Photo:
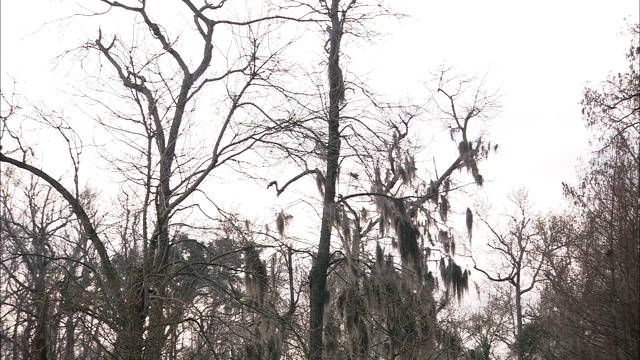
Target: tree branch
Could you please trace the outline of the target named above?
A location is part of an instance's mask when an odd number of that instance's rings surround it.
[[[7,157],[0,152],[0,162],[5,162],[27,171],[42,179],[54,188],[70,205],[74,213],[80,221],[85,233],[92,242],[96,249],[100,258],[102,266],[110,284],[114,289],[119,288],[119,282],[112,264],[106,250],[104,244],[98,236],[94,227],[90,219],[79,200],[72,195],[64,186],[45,172],[35,167],[18,160]]]
[[[278,196],[290,185],[301,178],[309,174],[316,174],[321,177],[321,173],[320,170],[316,169],[312,169],[310,170],[308,169],[297,175],[285,183],[285,185],[281,188],[278,187],[277,181],[272,181],[272,182],[268,184],[267,189],[275,185],[276,191]]]

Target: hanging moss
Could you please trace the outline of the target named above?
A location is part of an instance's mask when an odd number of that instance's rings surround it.
[[[316,173],[316,184],[320,195],[324,197],[324,189],[326,180],[325,179],[321,171],[317,170]]]
[[[456,264],[452,260],[450,265],[452,274],[452,282],[454,286],[454,292],[457,296],[458,300],[460,300],[465,288],[464,284],[463,273],[461,267]]]
[[[282,353],[282,337],[280,332],[277,332],[270,336],[267,342],[268,360],[280,360]]]
[[[367,209],[363,207],[360,211],[360,221],[363,223],[367,221],[368,219],[368,213]]]
[[[426,275],[426,283],[432,287],[435,286],[435,278],[432,271],[428,271]]]
[[[438,191],[436,184],[432,179],[429,186],[427,189],[426,194],[427,197],[436,203],[438,202],[438,198],[436,195]]]
[[[283,237],[286,227],[289,223],[293,216],[285,213],[282,211],[277,215],[276,220],[276,227],[278,232],[281,237]]]
[[[444,257],[440,259],[439,268],[441,277],[445,285],[445,288],[448,289],[450,285],[451,281],[450,275],[447,268]]]
[[[245,345],[245,350],[246,358],[249,360],[261,360],[262,358],[262,353],[263,353],[261,344],[259,344],[249,343]]]
[[[416,170],[415,159],[412,155],[408,155],[406,156],[405,157],[405,162],[404,166],[406,170],[409,180],[410,183],[416,176]]]
[[[418,231],[411,222],[407,221],[406,218],[397,215],[394,219],[394,225],[398,239],[399,250],[402,262],[406,266],[412,263],[418,268],[420,264],[420,251],[418,245],[418,238],[419,234]]]
[[[447,290],[451,289],[460,301],[462,296],[468,289],[468,281],[470,274],[466,269],[464,270],[458,265],[457,265],[453,259],[449,259],[447,264],[445,264],[445,258],[441,258],[440,263],[440,270],[442,279]]]
[[[367,357],[370,345],[368,330],[363,316],[365,307],[363,298],[355,288],[350,287],[343,290],[337,300],[338,308],[341,320],[344,322],[346,334],[349,339],[348,345],[352,359],[366,359]]]
[[[415,226],[408,215],[407,215],[404,203],[401,199],[396,199],[394,203],[395,207],[395,213],[393,217],[393,224],[398,240],[399,249],[403,265],[408,266],[412,264],[416,269],[419,269],[421,265],[421,252],[417,242],[420,235],[419,231]]]
[[[333,311],[329,310],[326,314],[326,319],[324,331],[323,357],[330,359],[337,358],[337,353],[339,344],[340,336],[340,327],[336,321],[334,316]]]
[[[384,263],[384,253],[379,243],[377,243],[376,246],[376,263],[378,271],[382,271]]]
[[[341,229],[345,240],[348,245],[351,241],[351,222],[347,215],[343,213],[341,215],[342,220],[341,223]]]
[[[472,211],[468,208],[466,210],[466,225],[469,238],[470,242],[472,238],[473,219],[473,215]]]
[[[443,230],[439,230],[438,237],[439,242],[443,245],[445,253],[450,253],[450,239],[448,231]]]
[[[276,220],[276,224],[277,230],[281,237],[284,234],[285,220],[282,212],[280,212],[277,217]]]
[[[267,269],[264,262],[260,258],[259,253],[253,244],[246,246],[244,252],[245,262],[245,280],[246,294],[252,301],[256,301],[258,305],[263,305],[267,291],[268,283]]]
[[[449,235],[447,231],[445,230],[439,230],[438,235],[438,241],[442,243],[448,242],[449,238]]]
[[[409,176],[405,170],[402,166],[398,165],[398,172],[400,176],[401,180],[403,184],[407,184],[409,181]]]
[[[331,304],[331,298],[332,300],[331,293],[331,288],[330,288],[328,283],[325,284],[325,289],[324,304],[323,304],[325,309],[327,309]]]
[[[446,222],[447,221],[449,206],[448,200],[446,196],[441,194],[440,198],[440,202],[439,211],[441,219]]]
[[[331,211],[332,211],[332,215],[333,225],[338,228],[340,228],[342,224],[342,222],[343,210],[341,206],[334,206]]]
[[[465,166],[467,170],[471,172],[475,182],[477,185],[482,186],[483,184],[483,177],[479,173],[476,159],[478,156],[478,150],[480,148],[482,141],[480,137],[476,143],[476,147],[474,149],[473,144],[463,141],[459,143],[459,151],[462,158]]]
[[[385,270],[387,273],[392,272],[390,273],[395,273],[395,267],[394,258],[392,254],[387,254],[386,259],[386,268]]]
[[[366,324],[362,319],[358,324],[358,330],[356,339],[357,343],[357,353],[356,355],[358,359],[368,359],[368,355],[370,344],[369,333],[367,329]]]

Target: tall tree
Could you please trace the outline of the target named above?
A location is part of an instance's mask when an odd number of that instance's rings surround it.
[[[469,335],[470,339],[474,347],[472,360],[487,360],[497,358],[498,351],[496,349],[501,342],[509,344],[511,342],[510,325],[512,323],[511,300],[499,294],[488,294],[487,300],[482,302],[482,306],[476,311],[468,315],[463,324],[464,332]]]
[[[503,265],[496,270],[489,271],[475,264],[474,268],[482,273],[491,281],[499,283],[506,283],[513,291],[513,316],[516,320],[513,329],[512,347],[519,360],[525,359],[527,354],[521,340],[525,327],[525,295],[535,290],[539,283],[544,280],[543,271],[547,257],[563,244],[543,240],[543,230],[544,226],[541,220],[531,216],[531,200],[526,190],[521,189],[513,194],[510,199],[516,207],[516,214],[508,216],[508,230],[503,232],[493,225],[489,224],[486,220],[482,220],[490,231],[492,238],[488,245],[498,256]]]
[[[53,270],[53,260],[60,255],[61,247],[56,245],[56,240],[61,238],[64,231],[71,219],[64,204],[50,188],[40,182],[33,176],[22,178],[10,169],[3,174],[0,202],[2,207],[0,218],[0,237],[2,237],[2,277],[4,298],[2,302],[3,308],[2,334],[13,334],[6,339],[5,354],[18,358],[47,359],[54,355],[54,349],[60,340],[55,331],[57,321],[54,317],[56,301],[60,296],[56,282],[60,280],[60,274]]]
[[[328,79],[320,109],[301,108],[309,113],[304,130],[285,143],[297,145],[282,146],[290,161],[301,167],[299,173],[280,186],[277,181],[269,182],[279,196],[294,183],[308,175],[314,176],[321,196],[319,235],[309,274],[309,358],[317,359],[334,356],[326,352],[337,344],[334,340],[324,342],[324,334],[337,334],[339,329],[343,330],[337,341],[353,357],[368,356],[372,309],[366,309],[365,288],[368,274],[394,272],[389,266],[377,268],[373,263],[383,261],[367,254],[376,253],[376,240],[397,245],[401,265],[408,287],[401,290],[401,298],[408,298],[412,289],[418,287],[427,294],[423,299],[429,306],[419,307],[420,298],[408,305],[417,311],[431,312],[425,318],[435,319],[435,306],[430,288],[426,256],[426,241],[444,243],[442,274],[446,276],[454,273],[457,281],[452,288],[463,290],[464,271],[452,261],[456,246],[445,225],[449,207],[448,196],[455,191],[455,170],[467,169],[476,185],[483,182],[477,163],[486,156],[493,147],[470,129],[496,104],[494,94],[487,94],[480,84],[468,98],[462,89],[469,81],[450,78],[446,70],[439,74],[438,89],[432,91],[438,107],[437,113],[448,126],[455,145],[454,157],[437,162],[446,164],[444,172],[418,173],[411,131],[423,108],[392,106],[377,101],[366,86],[348,78],[340,62],[344,55],[340,46],[343,38],[360,36],[367,29],[365,21],[380,15],[367,4],[335,1],[320,3],[319,13],[327,17],[325,50]],[[338,279],[330,279],[332,271]],[[416,312],[413,321],[421,316]]]
[[[340,132],[340,106],[345,98],[345,85],[342,70],[340,66],[340,49],[347,12],[355,5],[355,1],[351,2],[342,9],[340,7],[340,0],[331,0],[331,4],[324,2],[324,6],[331,23],[328,28],[329,46],[328,55],[329,105],[327,123],[328,131],[326,141],[326,167],[324,179],[324,196],[318,250],[309,275],[310,293],[310,326],[309,356],[311,360],[322,360],[323,345],[324,313],[324,306],[328,295],[326,290],[327,275],[330,258],[330,249],[332,226],[335,209],[336,186],[340,156],[341,137]]]

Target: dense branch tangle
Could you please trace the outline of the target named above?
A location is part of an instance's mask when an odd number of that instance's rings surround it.
[[[77,192],[68,191],[64,184],[29,162],[28,146],[18,143],[16,151],[24,155],[20,161],[3,149],[0,160],[37,175],[58,191],[71,207],[97,252],[100,266],[82,265],[91,275],[86,291],[100,297],[102,308],[95,309],[87,300],[70,303],[108,333],[95,341],[99,349],[117,358],[156,359],[167,355],[177,357],[179,341],[193,342],[193,349],[205,349],[216,358],[234,357],[234,344],[245,344],[245,355],[270,343],[269,354],[281,354],[285,333],[293,333],[298,351],[314,359],[332,356],[322,334],[333,321],[349,331],[339,342],[354,357],[364,357],[372,347],[381,356],[409,358],[435,350],[433,276],[426,269],[428,253],[423,240],[446,223],[449,192],[463,185],[452,182],[455,171],[467,167],[478,185],[482,182],[476,164],[488,151],[489,145],[471,136],[467,126],[484,108],[486,99],[476,97],[469,108],[458,108],[458,94],[441,85],[437,95],[444,99],[455,146],[442,174],[419,173],[409,132],[423,110],[418,107],[396,107],[378,103],[365,86],[346,79],[340,52],[343,36],[371,36],[364,21],[386,13],[383,8],[335,0],[312,6],[295,2],[277,9],[279,13],[255,18],[224,20],[234,12],[226,1],[199,6],[185,0],[180,11],[194,18],[190,30],[176,37],[150,2],[140,1],[134,5],[102,0],[113,14],[128,14],[134,23],[134,39],[108,35],[108,28],[99,28],[96,40],[86,43],[80,53],[99,55],[98,81],[86,99],[105,111],[106,115],[88,113],[111,135],[101,151],[109,166],[122,177],[120,207],[111,230],[97,231]],[[316,176],[322,207],[318,242],[312,250],[282,247],[289,283],[286,302],[276,285],[265,286],[269,277],[258,251],[251,251],[257,234],[238,224],[239,220],[218,211],[218,216],[207,215],[207,205],[215,205],[218,193],[206,180],[225,164],[247,174],[246,155],[254,154],[263,160],[278,149],[283,159],[300,167],[292,179],[274,183],[278,195],[308,175]],[[287,82],[288,66],[284,52],[291,40],[268,36],[271,20],[283,27],[283,21],[320,21],[326,40],[326,71],[319,95],[290,90],[299,80]],[[406,300],[407,309],[393,308],[395,314],[413,313],[408,320],[382,311],[395,301],[363,301],[366,287],[370,292],[396,278],[390,299]],[[289,321],[301,315],[296,310],[301,286],[309,285],[308,341]],[[292,254],[313,253],[309,281],[293,286]],[[449,236],[442,236],[448,265],[441,271],[450,278],[464,279],[453,259],[456,253]],[[215,236],[210,246],[193,239],[184,229]],[[243,288],[236,272],[242,272],[238,246],[245,251],[245,271],[248,276]],[[387,248],[398,238],[400,262],[396,263]],[[197,211],[206,219],[217,223],[213,230],[191,217]],[[325,304],[333,303],[342,312],[325,314]],[[193,52],[188,37],[195,36],[199,52]],[[391,351],[381,349],[385,338],[393,345]],[[220,325],[233,334],[215,335]],[[331,252],[335,243],[341,243],[340,252]],[[428,339],[429,346],[420,346],[421,339]],[[365,252],[375,248],[375,259]],[[266,242],[275,242],[266,230]],[[400,322],[408,327],[397,332]],[[285,15],[289,11],[301,13],[296,16]],[[423,315],[430,320],[415,322]]]
[[[224,165],[238,164],[250,152],[270,142],[271,137],[293,127],[295,123],[286,111],[287,90],[278,84],[285,72],[282,53],[290,43],[286,39],[279,42],[267,41],[269,23],[276,21],[309,21],[307,14],[267,13],[263,16],[248,19],[224,18],[234,12],[225,1],[201,5],[185,0],[178,12],[187,13],[193,18],[193,33],[185,34],[186,40],[171,36],[171,27],[161,25],[162,13],[155,3],[141,1],[134,4],[103,0],[110,9],[95,17],[128,14],[138,34],[129,40],[122,34],[110,37],[104,28],[98,28],[97,38],[79,49],[84,54],[97,53],[115,78],[98,78],[99,83],[93,85],[98,95],[87,94],[87,99],[105,110],[108,116],[92,115],[112,137],[111,142],[125,146],[104,147],[102,151],[105,158],[123,177],[123,200],[126,210],[120,220],[122,243],[116,245],[116,252],[110,252],[106,236],[97,232],[79,197],[45,171],[30,164],[26,146],[18,143],[23,159],[10,158],[11,149],[3,149],[0,160],[32,173],[47,182],[67,201],[99,255],[103,278],[97,282],[117,309],[114,313],[115,321],[110,325],[116,336],[107,349],[117,358],[161,359],[168,331],[180,325],[196,298],[198,282],[181,280],[186,275],[197,279],[207,274],[206,267],[182,264],[183,260],[175,252],[185,240],[177,233],[183,209],[191,209],[212,171]],[[196,42],[201,52],[195,55],[188,49]],[[123,278],[121,265],[130,266]],[[205,98],[208,106],[195,106]],[[109,85],[109,81],[119,83],[119,87]],[[143,42],[135,37],[142,34]]]

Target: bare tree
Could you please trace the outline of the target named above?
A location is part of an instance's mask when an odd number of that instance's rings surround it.
[[[7,171],[3,176],[2,197],[2,214],[0,218],[0,230],[3,241],[2,262],[3,283],[7,286],[3,291],[7,296],[2,302],[6,317],[3,320],[3,333],[13,335],[7,338],[8,349],[4,353],[19,357],[39,359],[45,359],[52,356],[56,342],[56,335],[51,329],[55,328],[53,315],[56,299],[59,295],[55,287],[56,275],[52,268],[53,264],[52,259],[56,258],[59,250],[55,245],[55,241],[70,220],[65,208],[51,190],[39,182],[32,176],[23,181],[12,171]],[[11,327],[12,322],[5,319],[15,319]]]
[[[196,301],[193,285],[179,290],[185,267],[175,252],[184,241],[179,235],[185,212],[204,208],[192,200],[202,194],[201,189],[213,171],[238,162],[253,149],[267,143],[270,136],[290,128],[294,123],[289,117],[276,115],[277,102],[287,100],[283,88],[276,85],[281,53],[287,43],[263,45],[261,39],[266,34],[255,32],[256,25],[291,18],[268,11],[255,17],[234,16],[229,4],[185,1],[175,5],[174,10],[192,18],[191,30],[180,38],[172,33],[170,25],[160,23],[160,9],[145,1],[123,3],[105,0],[87,6],[99,8],[94,15],[98,22],[102,13],[114,13],[137,21],[135,27],[146,40],[143,46],[121,34],[109,36],[107,27],[97,29],[96,38],[77,49],[89,68],[94,65],[91,55],[98,55],[99,67],[105,66],[106,71],[96,72],[97,95],[87,92],[87,100],[107,111],[107,116],[94,115],[117,146],[104,147],[101,152],[123,179],[121,201],[126,205],[120,218],[111,220],[120,224],[120,229],[110,233],[98,231],[80,197],[78,174],[80,153],[71,151],[75,177],[72,189],[31,163],[33,151],[17,131],[15,115],[3,117],[3,145],[0,161],[33,174],[49,184],[68,202],[98,257],[98,268],[92,268],[98,292],[101,305],[95,315],[116,337],[103,333],[96,337],[104,350],[116,358],[137,359],[157,359],[162,357],[171,327],[185,321],[185,307]],[[80,138],[64,118],[43,114],[46,122],[58,129],[73,151]],[[216,100],[214,113],[197,111],[197,101],[205,97]],[[233,52],[220,56],[220,48],[229,46],[229,34],[236,46]],[[271,90],[271,106],[256,100]],[[192,56],[193,49],[185,50],[193,43],[199,44],[198,56]],[[202,271],[187,267],[199,277]],[[113,242],[113,234],[122,241]],[[217,64],[231,64],[226,69]],[[189,42],[180,42],[189,36]],[[101,89],[114,89],[111,93]]]
[[[563,245],[562,243],[546,242],[543,238],[543,226],[540,221],[531,215],[531,200],[526,190],[521,189],[509,197],[517,209],[515,214],[508,216],[508,228],[507,232],[502,232],[495,226],[490,224],[485,220],[481,220],[488,228],[492,236],[488,245],[490,249],[498,255],[502,265],[497,270],[489,271],[474,264],[474,268],[486,276],[490,281],[508,284],[513,290],[514,305],[512,314],[515,318],[515,325],[512,330],[514,343],[510,344],[514,349],[519,359],[525,359],[525,350],[522,346],[522,340],[525,317],[525,295],[535,289],[537,285],[544,280],[543,272],[547,257]]]
[[[470,314],[463,325],[464,330],[469,336],[473,343],[474,348],[472,360],[486,360],[498,358],[496,348],[500,343],[508,343],[510,338],[509,331],[509,325],[512,321],[512,314],[510,305],[508,304],[509,300],[502,297],[498,294],[489,294],[487,299],[482,305],[480,309]]]

